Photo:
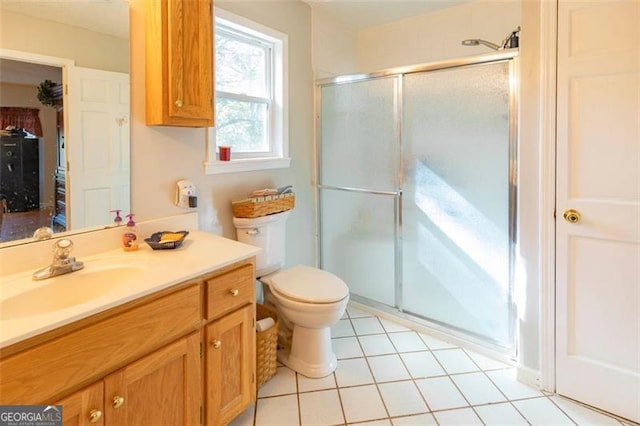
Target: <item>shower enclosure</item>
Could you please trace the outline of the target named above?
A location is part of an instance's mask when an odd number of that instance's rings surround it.
[[[342,76],[318,82],[319,105],[318,148],[319,250],[321,267],[338,275],[349,285],[352,299],[493,347],[511,355],[515,352],[515,309],[513,293],[517,155],[516,102],[514,82],[517,51],[511,50],[477,57],[391,70],[367,75]]]

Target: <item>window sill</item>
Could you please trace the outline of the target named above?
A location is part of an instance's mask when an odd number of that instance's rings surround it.
[[[259,158],[237,159],[229,161],[208,161],[204,163],[205,174],[209,175],[216,174],[231,173],[253,171],[273,169],[286,168],[290,167],[291,158],[287,157],[280,157],[276,158]]]

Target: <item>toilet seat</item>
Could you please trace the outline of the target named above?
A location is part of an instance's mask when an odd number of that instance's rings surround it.
[[[339,302],[349,295],[349,291],[347,285],[339,278],[333,274],[313,267],[302,265],[297,265],[262,278],[262,280],[270,286],[272,290],[289,299],[305,303],[325,304]]]

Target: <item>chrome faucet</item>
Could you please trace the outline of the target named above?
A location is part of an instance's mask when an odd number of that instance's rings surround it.
[[[42,226],[44,227],[37,228],[34,232],[33,236],[34,240],[39,241],[40,241],[53,238],[53,231],[50,227]]]
[[[52,264],[42,269],[35,272],[32,277],[35,280],[42,280],[82,269],[85,265],[80,261],[76,261],[75,257],[71,257],[70,254],[73,247],[73,242],[68,239],[60,239],[54,243],[54,255]]]

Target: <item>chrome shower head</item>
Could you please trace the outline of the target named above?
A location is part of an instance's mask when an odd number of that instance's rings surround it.
[[[494,50],[500,50],[503,48],[502,47],[491,42],[485,40],[479,39],[465,39],[467,40],[463,40],[461,44],[465,46],[472,46],[483,45],[490,48]]]
[[[521,31],[521,27],[519,26],[514,30],[502,41],[501,46],[488,41],[480,39],[467,39],[462,41],[461,44],[465,46],[474,46],[483,45],[490,48],[494,50],[499,50],[515,48],[519,48],[519,32]]]

